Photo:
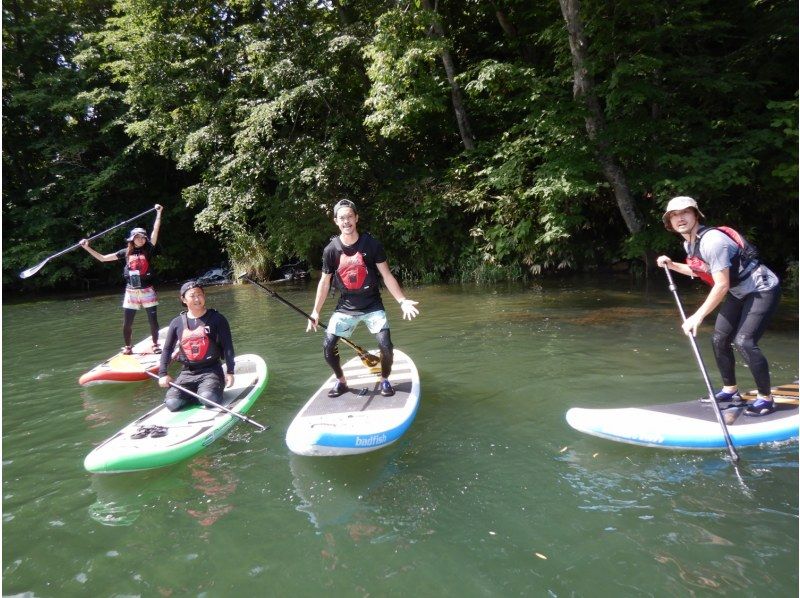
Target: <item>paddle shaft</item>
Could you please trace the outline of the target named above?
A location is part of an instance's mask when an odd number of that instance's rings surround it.
[[[734,463],[739,460],[739,456],[734,446],[723,417],[716,400],[714,391],[712,386],[698,346],[695,337],[691,334],[688,335],[695,356],[706,385],[710,402],[713,407],[716,418],[720,424],[729,453]],[[670,292],[672,292],[683,323],[686,321],[686,315],[668,266],[663,265],[668,280]]]
[[[220,409],[256,427],[261,431],[265,431],[267,427],[257,422],[242,414],[229,409],[188,389],[173,382],[169,382],[169,385],[199,400],[203,404],[212,406],[212,407]],[[145,370],[148,375],[157,380],[159,380],[159,376],[152,372]]]
[[[311,316],[293,304],[282,297],[277,293],[271,289],[255,281],[245,274],[239,275],[239,277],[262,289],[274,298],[303,316],[308,320],[313,322]],[[343,342],[356,351],[360,358],[365,361],[368,361],[370,366],[376,365],[380,362],[378,357],[369,353],[362,348],[345,338],[340,338]],[[327,331],[327,326],[323,323],[319,321],[318,325]]]
[[[46,258],[41,262],[35,266],[20,273],[20,278],[28,278],[40,270],[48,261],[71,251],[80,246],[80,241],[61,251]],[[157,208],[153,207],[129,219],[119,223],[86,239],[87,241],[91,241],[100,237],[113,230],[131,222],[155,210]]]

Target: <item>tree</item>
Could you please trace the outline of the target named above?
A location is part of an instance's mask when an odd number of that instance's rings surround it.
[[[587,134],[596,147],[596,154],[604,174],[612,188],[620,211],[628,229],[633,234],[641,232],[644,227],[641,217],[633,201],[624,172],[615,159],[610,145],[604,136],[606,128],[605,120],[588,67],[588,41],[585,35],[581,17],[579,0],[559,0],[563,15],[567,25],[574,75],[573,96],[585,103],[588,113],[585,118]]]

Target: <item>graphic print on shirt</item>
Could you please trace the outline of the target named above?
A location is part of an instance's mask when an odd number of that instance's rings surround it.
[[[195,365],[208,361],[213,361],[217,358],[215,349],[212,345],[210,337],[211,332],[210,327],[202,324],[193,330],[189,329],[187,314],[182,314],[183,324],[183,330],[181,334],[180,345],[181,352],[187,363]]]
[[[353,255],[349,256],[343,253],[340,255],[337,273],[342,286],[348,291],[355,292],[369,288],[369,286],[365,286],[368,274],[368,272],[363,254],[357,250]]]

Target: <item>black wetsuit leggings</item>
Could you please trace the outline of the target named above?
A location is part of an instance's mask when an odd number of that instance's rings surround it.
[[[126,346],[132,346],[132,327],[135,316],[138,310],[132,309],[124,308],[123,325],[123,332],[124,342]],[[145,308],[150,326],[151,335],[153,340],[153,344],[157,344],[158,341],[159,327],[157,319],[157,306]]]
[[[392,368],[393,360],[393,346],[391,341],[389,329],[383,329],[375,335],[379,346],[381,361],[381,377],[388,378]],[[323,344],[323,349],[325,360],[332,369],[338,378],[343,377],[338,348],[339,336],[326,332],[325,338]]]
[[[728,294],[720,309],[716,320],[712,343],[716,360],[724,386],[736,386],[734,347],[736,348],[751,371],[759,393],[768,397],[771,391],[771,382],[768,362],[757,344],[779,303],[781,292],[780,285],[768,291],[752,293],[740,299]]]

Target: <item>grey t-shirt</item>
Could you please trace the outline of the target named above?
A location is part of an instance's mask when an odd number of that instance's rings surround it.
[[[733,258],[737,255],[738,245],[724,232],[714,229],[706,232],[701,238],[698,252],[701,259],[708,265],[711,274],[731,267]],[[729,292],[737,298],[742,298],[751,293],[770,290],[779,284],[779,279],[767,266],[760,264],[735,286],[730,288]],[[687,253],[691,255],[689,243],[685,241],[683,246]]]

